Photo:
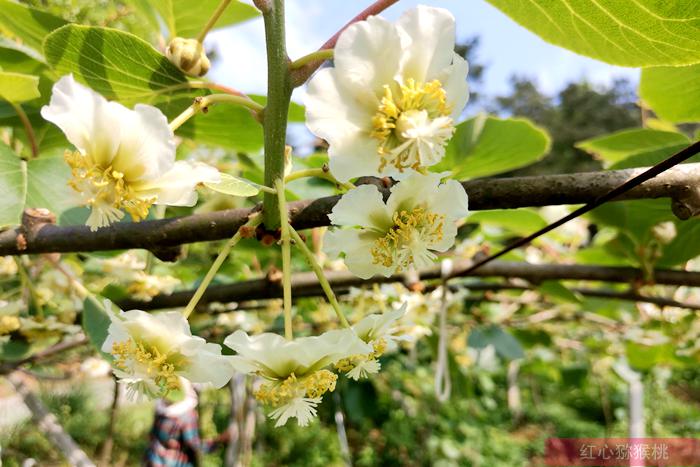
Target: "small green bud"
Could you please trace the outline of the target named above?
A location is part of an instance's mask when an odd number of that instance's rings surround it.
[[[177,37],[171,40],[165,51],[166,57],[183,72],[191,76],[198,77],[204,76],[210,68],[210,62],[201,43],[195,39],[188,39]]]

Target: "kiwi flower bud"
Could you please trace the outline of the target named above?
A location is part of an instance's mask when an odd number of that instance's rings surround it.
[[[183,72],[194,77],[200,77],[205,75],[210,68],[210,62],[204,50],[202,43],[195,39],[188,39],[177,37],[171,40],[165,51],[166,57]]]

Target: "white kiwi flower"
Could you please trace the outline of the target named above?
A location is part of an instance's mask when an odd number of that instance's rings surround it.
[[[183,377],[194,383],[210,383],[217,388],[223,387],[230,379],[233,373],[229,357],[222,356],[220,345],[206,342],[203,338],[192,335],[188,322],[181,313],[173,311],[152,314],[140,310],[120,311],[118,315],[109,311],[111,323],[108,329],[108,335],[100,350],[113,356],[114,373],[122,383],[126,384],[132,397],[141,394],[151,398],[164,396],[170,391],[180,388],[179,377]],[[108,302],[105,309],[111,310]]]
[[[452,180],[440,184],[441,174],[426,174],[414,173],[392,187],[390,196],[385,203],[379,190],[373,185],[362,185],[346,193],[334,207],[329,217],[334,226],[347,227],[327,232],[324,243],[324,251],[331,257],[344,255],[345,264],[351,272],[360,278],[367,279],[377,274],[387,277],[412,265],[418,268],[430,266],[436,257],[435,252],[444,252],[454,244],[457,232],[456,221],[466,216],[468,212],[468,197],[460,182]]]
[[[232,365],[236,371],[260,376],[266,382],[253,394],[258,401],[275,409],[268,416],[276,421],[276,427],[285,425],[289,418],[296,418],[299,426],[306,426],[316,414],[316,407],[321,401],[324,394],[335,389],[337,375],[326,368],[344,358],[358,354],[366,354],[372,351],[372,347],[364,342],[350,329],[328,331],[320,336],[304,337],[288,340],[281,336],[273,333],[267,333],[251,336],[240,330],[230,335],[224,340],[224,344],[237,352],[236,356],[232,357]]]
[[[334,67],[320,69],[309,82],[306,102],[306,122],[311,132],[329,143],[330,169],[335,178],[344,182],[359,176],[396,176],[405,172],[434,165],[444,157],[446,144],[455,131],[455,122],[468,101],[467,62],[455,52],[455,19],[446,9],[419,6],[406,12],[394,24],[376,15],[351,25],[340,35],[334,50]]]
[[[66,151],[65,159],[73,171],[70,186],[76,190],[91,209],[91,213],[86,223],[93,231],[122,219],[126,210],[135,222],[145,218],[151,205],[193,206],[197,199],[195,188],[199,183],[220,181],[220,174],[215,168],[200,162],[175,161],[175,137],[164,114],[156,107],[138,104],[131,110],[116,102],[107,101],[103,96],[76,82],[71,74],[61,78],[53,87],[50,103],[41,109],[42,117],[58,126],[78,151]]]
[[[381,366],[378,360],[385,352],[396,350],[396,341],[401,339],[396,333],[396,323],[407,312],[405,303],[399,309],[379,314],[370,314],[351,327],[360,339],[372,347],[372,353],[352,355],[336,362],[335,367],[340,371],[345,373],[347,377],[357,380],[379,372]]]

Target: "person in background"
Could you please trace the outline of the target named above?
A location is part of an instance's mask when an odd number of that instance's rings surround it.
[[[149,444],[145,454],[144,463],[147,467],[195,467],[199,465],[199,456],[204,453],[208,453],[215,450],[227,440],[229,435],[227,431],[211,440],[200,440],[197,406],[198,402],[198,396],[191,383],[180,377],[181,388],[169,394],[166,399],[159,399],[156,404],[154,422],[150,435]]]

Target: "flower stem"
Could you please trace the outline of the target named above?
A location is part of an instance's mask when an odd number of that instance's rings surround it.
[[[231,0],[222,0],[202,30],[196,38],[198,42],[202,43],[208,33],[213,27],[223,13],[226,8],[231,2]]]
[[[44,313],[43,308],[40,303],[39,298],[37,291],[27,270],[22,262],[22,257],[16,257],[15,260],[18,270],[22,285],[26,288],[29,293],[29,296],[32,302],[34,303],[38,316],[43,319],[44,317]]]
[[[206,96],[197,97],[192,104],[179,115],[172,120],[169,125],[172,130],[176,130],[191,118],[199,112],[209,107],[210,105],[218,103],[226,103],[243,106],[251,110],[259,120],[264,107],[247,97],[228,94],[214,94]]]
[[[291,237],[299,248],[302,251],[317,277],[322,288],[342,325],[345,327],[350,327],[350,326],[343,313],[332,289],[313,253],[308,247],[304,241],[299,235],[294,228],[290,224],[289,229]]]
[[[39,151],[35,133],[32,125],[27,115],[19,104],[16,104],[10,101],[9,103],[13,108],[17,114],[24,127],[25,132],[30,145],[31,150],[32,158],[38,157]]]
[[[283,291],[283,301],[284,319],[285,337],[289,340],[293,339],[292,319],[291,310],[292,303],[291,284],[291,252],[290,229],[285,194],[284,180],[280,178],[275,183],[275,187],[277,194],[279,209],[282,247]]]
[[[267,106],[263,114],[264,138],[264,152],[265,156],[264,165],[264,184],[271,187],[279,179],[284,178],[284,160],[287,119],[292,90],[286,46],[284,16],[284,0],[269,0],[264,2],[258,0],[255,4],[262,10],[265,28],[268,76],[268,95]],[[276,195],[265,193],[263,201],[264,222],[267,229],[275,229],[280,226],[278,199]]]
[[[319,50],[332,49],[335,45],[338,39],[344,30],[351,25],[359,21],[363,21],[372,15],[376,15],[400,0],[377,0],[349,21],[320,47]],[[324,60],[311,60],[306,64],[298,68],[293,70],[292,77],[292,86],[297,87],[303,85],[314,72],[322,65]]]
[[[349,190],[356,187],[351,183],[344,183],[337,180],[328,170],[325,166],[322,168],[316,168],[299,170],[292,173],[285,177],[285,183],[295,180],[308,177],[316,177],[325,179],[333,183],[342,187],[347,190]]]
[[[261,220],[260,215],[253,215],[248,222],[238,229],[235,234],[231,237],[220,251],[217,257],[202,281],[182,313],[185,318],[188,318],[196,306],[216,274],[228,256],[231,250],[243,237],[244,230],[253,229],[260,224]]]
[[[301,57],[290,64],[290,70],[294,70],[298,69],[311,62],[318,61],[318,60],[323,61],[328,60],[333,58],[334,54],[334,49],[321,49]]]

